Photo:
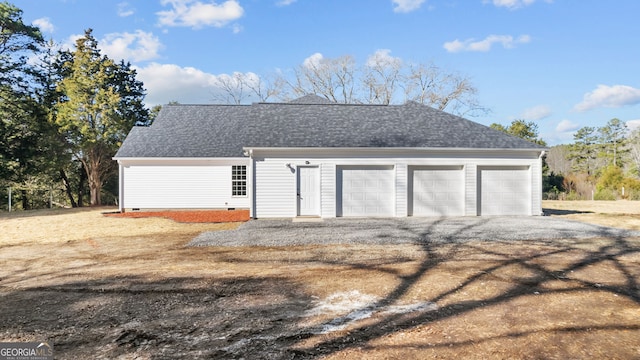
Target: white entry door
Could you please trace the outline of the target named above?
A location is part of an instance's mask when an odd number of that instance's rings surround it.
[[[297,216],[316,216],[320,215],[320,174],[319,167],[298,167],[297,188]]]

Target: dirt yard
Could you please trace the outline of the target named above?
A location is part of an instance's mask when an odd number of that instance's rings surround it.
[[[101,214],[114,209],[89,209],[0,214],[0,341],[51,340],[57,359],[172,359],[176,358],[329,359],[463,358],[468,359],[640,359],[640,239],[607,238],[586,240],[536,241],[523,243],[481,242],[441,245],[271,247],[251,248],[185,248],[185,244],[202,231],[232,229],[238,224],[185,224],[158,218],[112,218]],[[640,202],[544,202],[544,207],[555,216],[640,230]]]
[[[555,216],[559,216],[600,225],[635,230],[640,230],[640,201],[543,201],[543,207],[550,210],[550,213]]]

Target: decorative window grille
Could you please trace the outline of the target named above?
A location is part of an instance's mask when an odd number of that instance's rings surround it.
[[[246,165],[232,165],[232,196],[247,196],[247,174]]]

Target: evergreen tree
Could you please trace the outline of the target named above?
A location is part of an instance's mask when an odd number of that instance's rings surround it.
[[[604,156],[611,159],[611,164],[615,167],[620,165],[620,159],[622,154],[628,152],[626,148],[626,143],[627,127],[625,123],[616,118],[609,120],[605,126],[598,129],[600,137],[600,142],[602,146],[602,151]]]
[[[113,175],[116,167],[111,159],[131,128],[137,123],[146,123],[148,119],[148,112],[142,104],[144,90],[141,82],[135,80],[135,71],[131,69],[129,64],[116,64],[106,56],[101,55],[96,41],[90,29],[85,32],[85,36],[76,41],[76,48],[68,57],[62,67],[63,78],[58,84],[58,90],[64,95],[56,107],[57,112],[55,121],[64,135],[76,159],[80,161],[86,173],[89,187],[91,206],[102,205],[101,191],[108,177]]]
[[[149,125],[150,114],[149,110],[145,107],[143,101],[146,94],[143,83],[135,78],[137,74],[136,69],[132,69],[130,63],[125,63],[122,59],[121,62],[114,67],[114,72],[112,82],[116,92],[120,96],[120,101],[117,112],[122,127],[130,129],[133,126],[145,126]],[[120,143],[124,140],[124,136],[116,139]],[[122,133],[117,134],[122,136]]]
[[[70,53],[57,51],[57,45],[52,41],[48,41],[45,46],[37,65],[37,80],[36,97],[43,110],[44,123],[47,127],[43,133],[40,141],[47,144],[49,154],[47,158],[48,166],[41,176],[51,182],[61,181],[69,202],[73,208],[83,206],[83,196],[86,191],[86,174],[80,162],[74,158],[71,148],[56,122],[56,114],[55,107],[63,95],[59,90],[57,84],[63,79],[64,71],[64,64],[72,59]]]
[[[583,172],[589,175],[592,175],[594,171],[594,160],[596,159],[597,151],[597,142],[598,138],[596,134],[596,129],[593,127],[582,127],[574,135],[574,143],[570,147],[570,156],[574,163],[574,171]]]
[[[0,180],[7,185],[17,185],[21,187],[22,207],[27,210],[30,206],[24,185],[27,179],[36,175],[41,168],[42,160],[47,154],[39,142],[39,134],[42,130],[39,115],[41,110],[33,98],[33,91],[31,87],[34,72],[27,62],[27,58],[39,52],[43,40],[38,28],[24,24],[21,10],[6,2],[0,2],[0,165]]]
[[[28,57],[38,52],[43,42],[42,35],[37,27],[24,24],[22,17],[22,10],[7,2],[0,2],[0,86],[8,86],[14,89],[23,91],[28,87],[28,83],[31,72],[27,63]]]
[[[521,119],[517,119],[512,121],[510,125],[506,127],[497,123],[493,123],[489,126],[493,129],[524,139],[533,143],[541,145],[546,146],[546,143],[543,139],[539,138],[539,134],[538,125],[533,122],[528,122]]]

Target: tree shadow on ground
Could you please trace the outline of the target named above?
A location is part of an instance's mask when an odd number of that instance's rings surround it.
[[[583,214],[591,214],[595,212],[591,211],[574,210],[564,209],[555,209],[543,208],[543,213],[547,216],[560,216],[564,215]]]
[[[361,323],[353,322],[348,331],[298,346],[294,351],[298,357],[316,358],[351,350],[373,349],[372,342],[382,342],[393,335],[425,325],[446,321],[499,305],[509,304],[534,296],[562,296],[577,294],[586,296],[590,293],[614,295],[640,305],[640,268],[637,260],[640,253],[640,240],[630,241],[622,237],[614,237],[603,228],[601,245],[595,246],[588,240],[539,240],[523,242],[538,248],[534,251],[518,252],[519,242],[430,241],[430,232],[439,224],[435,221],[431,226],[418,232],[411,228],[404,228],[409,233],[419,236],[423,259],[414,272],[398,276],[399,283],[381,299],[355,312],[384,308],[397,303],[431,273],[440,271],[441,266],[459,261],[459,255],[472,253],[476,256],[486,256],[492,259],[487,266],[466,274],[465,278],[450,288],[425,299],[434,304],[444,304],[436,310],[411,313],[385,314],[376,316],[374,320]],[[631,322],[598,324],[584,318],[583,324],[568,323],[564,325],[547,324],[535,329],[523,330],[514,328],[499,333],[474,336],[465,340],[443,340],[433,343],[411,342],[412,349],[455,349],[465,345],[531,336],[562,333],[583,334],[600,331],[640,331],[640,321],[636,318]],[[499,292],[486,296],[470,296],[461,299],[459,295],[482,287],[485,281],[493,277],[498,278],[507,285]],[[592,268],[605,265],[619,276],[611,282],[579,274],[586,269]],[[640,339],[631,348],[630,353],[640,352]],[[564,356],[558,353],[530,355],[527,356]],[[337,320],[347,323],[352,320],[348,315]],[[492,244],[503,245],[502,250],[492,250]],[[354,268],[363,268],[363,264],[353,263]],[[615,349],[606,349],[616,358]],[[325,324],[336,325],[334,318]],[[339,264],[350,267],[349,260]],[[390,350],[393,346],[378,346]],[[481,221],[469,226],[480,226]],[[514,251],[509,251],[508,246],[514,246]],[[381,270],[372,265],[371,270]],[[458,238],[452,232],[451,239]],[[458,232],[470,230],[462,228]]]
[[[5,293],[0,299],[0,332],[2,338],[17,341],[49,340],[53,343],[56,358],[116,358],[124,355],[152,359],[195,358],[230,358],[243,357],[259,359],[280,358],[280,349],[296,338],[298,315],[306,310],[310,300],[296,285],[283,278],[237,278],[226,281],[197,278],[174,278],[149,281],[134,277],[118,277],[19,290]]]

